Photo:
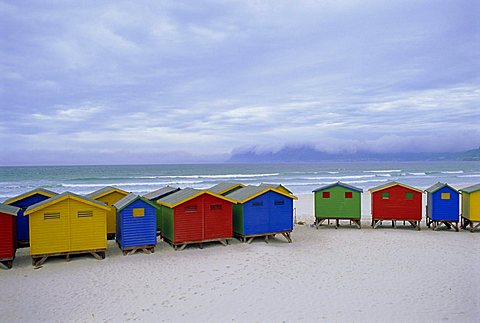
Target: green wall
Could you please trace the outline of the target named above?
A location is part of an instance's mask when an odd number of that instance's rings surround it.
[[[233,217],[233,231],[236,233],[240,234],[244,234],[244,229],[243,210],[243,204],[234,204],[232,209]]]
[[[174,225],[173,210],[174,209],[163,206],[161,206],[161,220],[162,222],[160,230],[163,237],[166,237],[168,240],[173,241],[174,239]]]
[[[315,218],[361,218],[361,193],[359,192],[350,190],[340,186],[335,186],[324,190],[320,191],[314,193],[315,201]],[[322,198],[322,192],[330,192],[330,198]],[[348,199],[345,198],[345,192],[352,192],[352,198]]]

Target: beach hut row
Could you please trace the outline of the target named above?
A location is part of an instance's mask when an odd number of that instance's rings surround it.
[[[427,193],[426,218],[427,227],[431,227],[435,230],[442,225],[459,232],[458,225],[460,219],[460,227],[466,230],[469,225],[472,232],[480,226],[480,183],[458,190],[447,184],[438,182],[423,191],[419,189],[400,183],[392,181],[369,189],[371,196],[371,210],[372,220],[371,225],[376,228],[386,221],[391,222],[394,228],[399,220],[419,230],[422,217],[422,193]],[[361,195],[363,189],[341,182],[331,184],[320,187],[314,190],[314,199],[315,225],[317,229],[326,221],[334,220],[336,229],[341,220],[347,220],[359,228],[361,227]],[[460,215],[460,203],[463,207]]]
[[[182,189],[168,186],[142,196],[131,193],[109,186],[83,196],[70,192],[59,194],[43,189],[36,189],[5,201],[0,207],[0,262],[7,267],[11,267],[17,247],[29,246],[33,265],[40,266],[51,256],[66,256],[67,261],[72,254],[88,253],[99,259],[104,259],[108,239],[115,239],[119,247],[125,255],[141,250],[147,253],[154,252],[158,235],[177,249],[183,249],[186,245],[195,243],[201,245],[207,242],[218,241],[225,245],[234,237],[250,242],[254,237],[263,236],[267,240],[271,235],[281,234],[291,243],[290,233],[293,229],[293,201],[296,197],[282,185],[264,184],[257,186],[247,186],[236,183],[222,183],[206,190],[188,188]],[[3,244],[8,246],[3,254]],[[21,245],[17,238],[22,236]]]

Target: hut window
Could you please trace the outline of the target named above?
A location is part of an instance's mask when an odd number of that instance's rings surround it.
[[[382,192],[382,199],[389,199],[390,195],[389,192]]]
[[[44,213],[44,220],[49,220],[60,219],[60,213],[58,212],[56,213]]]
[[[413,193],[411,192],[406,192],[405,194],[405,198],[408,200],[413,200]]]
[[[274,203],[274,205],[284,205],[285,203],[285,201],[283,200],[275,200]]]
[[[78,218],[93,217],[93,211],[91,210],[87,210],[89,211],[79,211],[77,212],[77,216]]]
[[[330,192],[323,192],[322,194],[322,198],[330,198]]]
[[[450,193],[441,193],[441,199],[444,200],[450,200]]]
[[[222,209],[222,205],[220,204],[211,204],[210,206],[210,210],[220,210]]]
[[[144,215],[144,208],[133,208],[133,217],[143,217]]]
[[[263,201],[259,201],[261,202],[254,202],[253,201],[252,206],[256,207],[263,206]]]
[[[184,209],[184,210],[186,213],[195,212],[197,211],[197,206],[195,205],[191,205],[193,206],[186,206]]]
[[[350,199],[354,197],[353,196],[352,192],[345,192],[345,197],[346,199]]]

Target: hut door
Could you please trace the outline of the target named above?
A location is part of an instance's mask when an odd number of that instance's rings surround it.
[[[204,194],[204,239],[206,240],[211,239],[228,238],[232,236],[232,213],[231,204],[224,201],[208,194]]]

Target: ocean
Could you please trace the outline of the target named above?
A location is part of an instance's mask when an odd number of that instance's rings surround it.
[[[458,188],[480,182],[480,162],[446,161],[444,162],[335,162],[292,164],[209,164],[149,165],[75,166],[34,166],[16,167],[8,166],[0,167],[0,202],[40,186],[58,192],[69,191],[80,194],[85,194],[105,186],[112,185],[137,194],[143,194],[167,185],[180,187],[208,188],[222,181],[232,181],[246,184],[277,183],[284,185],[296,194],[305,194],[322,185],[338,181],[348,183],[366,189],[376,186],[391,180],[399,181],[405,184],[420,188],[425,188],[439,181],[448,183]]]

